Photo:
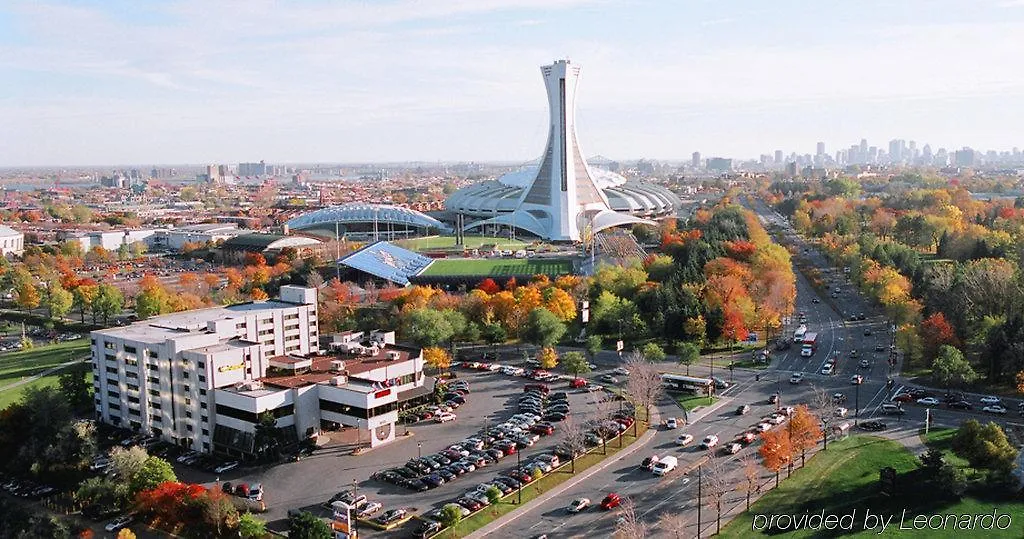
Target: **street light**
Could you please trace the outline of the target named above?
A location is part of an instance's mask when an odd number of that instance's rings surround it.
[[[517,473],[522,473],[521,464],[521,451],[516,451],[517,457]],[[518,481],[519,486],[517,490],[518,501],[517,504],[521,505],[522,480]]]
[[[421,442],[417,442],[417,455],[418,459],[421,458],[422,458],[421,451],[422,447],[422,443]]]
[[[855,387],[855,425],[859,425],[859,392],[860,382]]]

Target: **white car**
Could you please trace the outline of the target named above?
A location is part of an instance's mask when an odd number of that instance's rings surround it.
[[[792,384],[798,384],[802,382],[803,378],[803,374],[798,372],[794,372],[790,378],[789,382]]]
[[[788,416],[792,416],[795,411],[795,408],[791,406],[787,406],[780,409],[779,413],[783,414],[788,417]]]
[[[987,405],[996,405],[1001,404],[1001,399],[997,397],[993,396],[986,396],[979,399],[979,403]]]
[[[758,424],[755,428],[756,428],[761,432],[765,432],[769,431],[772,427],[771,423],[765,422],[763,422]]]
[[[108,523],[104,528],[108,532],[116,532],[125,527],[133,521],[133,515],[124,515],[119,517],[118,517]]]
[[[981,411],[985,412],[1003,415],[1007,413],[1007,409],[1000,405],[989,405],[991,406],[985,406]]]
[[[787,416],[780,413],[777,413],[772,415],[765,420],[773,425],[779,425],[785,422]]]
[[[568,513],[578,513],[584,510],[589,506],[591,502],[588,498],[579,498],[572,501],[567,508]]]
[[[714,447],[718,444],[720,438],[716,435],[710,435],[702,440],[701,447],[707,449]]]
[[[443,423],[456,420],[457,416],[453,413],[449,412],[443,412],[435,416],[435,421],[439,423]]]
[[[863,376],[859,375],[860,374],[856,374],[851,377],[851,384],[855,385],[859,385],[863,383]]]
[[[618,367],[611,371],[615,374],[626,376],[630,374],[629,370],[622,367]]]
[[[692,442],[694,438],[694,436],[690,434],[683,434],[675,439],[675,444],[679,446],[685,446]]]
[[[675,417],[671,417],[667,419],[666,423],[666,427],[669,429],[674,429],[678,427],[678,421]]]
[[[823,366],[821,370],[821,374],[826,375],[832,375],[834,372],[834,365],[832,364],[827,364]]]
[[[741,444],[734,442],[728,444],[724,447],[724,451],[728,454],[735,454],[739,452],[742,448]]]
[[[921,398],[917,400],[917,404],[928,406],[939,406],[939,400],[933,397],[924,397],[926,398]]]
[[[365,504],[358,512],[358,516],[362,518],[368,517],[381,510],[383,507],[382,503],[376,501],[372,501]]]
[[[846,417],[848,413],[848,409],[841,407],[835,409],[835,416],[839,418],[844,418]]]
[[[218,474],[233,470],[239,466],[239,461],[231,461],[220,465],[216,467],[213,471]]]

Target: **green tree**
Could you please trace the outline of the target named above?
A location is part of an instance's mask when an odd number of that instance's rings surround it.
[[[302,511],[296,515],[289,518],[289,532],[288,537],[291,539],[333,539],[333,534],[331,528],[325,521],[307,511]]]
[[[440,521],[443,525],[449,528],[453,527],[461,521],[462,517],[462,510],[457,504],[447,504],[442,509],[440,516],[441,520]]]
[[[423,347],[435,347],[452,340],[460,329],[453,326],[454,317],[448,316],[445,312],[427,308],[413,310],[402,315],[401,325],[403,336],[417,345]]]
[[[129,479],[129,491],[133,494],[154,488],[160,484],[166,482],[176,482],[177,478],[173,468],[170,463],[160,457],[152,456],[148,456],[141,466]]]
[[[660,362],[665,360],[666,354],[663,348],[655,342],[649,342],[642,347],[641,352],[645,360],[651,362]]]
[[[501,490],[494,486],[490,486],[485,492],[486,495],[489,501],[492,505],[497,504],[500,500],[502,496]]]
[[[973,418],[963,423],[953,438],[952,447],[956,454],[968,460],[972,467],[1000,473],[1008,473],[1014,466],[1018,453],[1016,449],[1010,444],[1002,428],[992,421],[983,426]]]
[[[92,388],[87,379],[87,375],[90,370],[88,364],[82,363],[68,367],[60,373],[58,387],[60,392],[74,410],[80,410],[89,407],[92,403]]]
[[[686,366],[686,374],[689,375],[689,370],[690,366],[698,361],[700,357],[700,349],[695,344],[688,342],[682,342],[677,344],[677,354],[679,363]]]
[[[81,483],[75,493],[75,500],[83,505],[96,504],[107,507],[118,507],[122,502],[117,484],[110,480],[104,477],[91,477]]]
[[[263,537],[267,534],[266,525],[267,524],[251,513],[246,512],[239,517],[239,533],[243,539],[259,539]]]
[[[99,291],[99,286],[90,284],[81,284],[73,289],[73,304],[79,309],[81,321],[84,323],[84,317],[87,310],[93,312],[93,303]],[[94,320],[95,323],[95,314],[93,314]]]
[[[977,380],[978,376],[959,350],[949,345],[941,345],[932,366],[932,376],[935,382],[945,387],[968,385]]]
[[[507,332],[501,324],[496,322],[488,322],[483,325],[481,329],[481,337],[489,344],[499,344],[505,342],[507,339]]]
[[[101,284],[98,288],[98,292],[93,302],[93,307],[94,317],[97,313],[103,320],[104,324],[108,324],[110,317],[115,316],[121,313],[123,309],[124,299],[123,295],[119,289],[112,285],[106,284]]]
[[[47,303],[50,319],[57,319],[63,318],[72,308],[74,298],[72,293],[64,289],[57,280],[48,284],[48,299]]]
[[[24,389],[21,403],[26,410],[27,435],[20,445],[20,454],[23,460],[29,463],[36,463],[54,441],[60,429],[71,422],[73,416],[69,404],[60,393],[54,387],[46,387],[42,388],[29,386]]]
[[[595,359],[597,354],[602,351],[603,341],[601,335],[587,335],[585,343],[585,347],[592,360]]]
[[[547,309],[542,307],[538,307],[530,311],[526,324],[524,338],[531,343],[543,347],[552,347],[559,342],[566,332],[566,326],[556,315]]]
[[[277,420],[270,411],[266,411],[258,415],[258,421],[255,427],[255,447],[256,453],[266,459],[273,460],[280,456],[280,432],[277,426]]]
[[[15,278],[15,287],[14,291],[16,304],[20,308],[26,310],[31,310],[40,306],[40,296],[38,290],[33,281],[33,279],[29,274],[29,278]]]
[[[583,353],[572,351],[564,354],[561,358],[561,362],[568,373],[578,377],[583,374],[591,372],[591,369],[587,360]]]
[[[116,473],[118,478],[125,483],[126,488],[130,487],[133,478],[144,466],[149,458],[148,452],[143,448],[139,446],[133,446],[129,448],[114,447],[110,452],[111,468]]]

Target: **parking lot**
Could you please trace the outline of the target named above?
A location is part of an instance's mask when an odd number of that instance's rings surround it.
[[[518,413],[518,398],[522,396],[524,385],[533,381],[525,378],[506,375],[499,372],[475,371],[456,368],[457,379],[468,381],[471,392],[466,396],[467,403],[455,410],[458,420],[442,423],[427,420],[408,425],[410,436],[404,436],[405,426],[399,424],[398,439],[393,443],[357,456],[352,456],[350,447],[329,444],[303,460],[258,470],[237,469],[220,475],[220,481],[263,483],[268,511],[264,516],[272,529],[286,530],[288,510],[303,509],[324,517],[331,516],[326,502],[341,491],[353,491],[383,505],[382,511],[401,508],[417,515],[453,501],[475,487],[516,466],[517,455],[504,456],[496,463],[465,474],[436,488],[420,493],[370,478],[376,472],[405,465],[410,459],[437,453],[460,441],[480,434]],[[548,383],[553,392],[566,391],[573,420],[578,423],[612,412],[618,404],[600,401],[609,397],[605,391],[592,392],[570,389],[567,380]],[[518,458],[525,464],[533,456],[550,450],[564,438],[560,423],[554,422],[555,432],[549,436],[543,436],[532,446],[521,451]],[[181,474],[195,476],[194,480],[207,483],[215,479],[214,475],[189,469]],[[361,526],[361,532],[368,536],[385,534]],[[386,534],[393,537],[396,532],[392,530]],[[399,529],[412,528],[411,524]]]

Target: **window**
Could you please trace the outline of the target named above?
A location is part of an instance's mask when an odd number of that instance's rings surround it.
[[[186,424],[186,430],[189,432],[193,432],[193,430],[194,430],[192,425],[188,424],[187,426]]]
[[[203,388],[202,387],[199,391],[200,396],[206,396],[207,392],[207,390]]]
[[[203,442],[202,446],[204,451],[209,451],[210,449],[210,444],[207,442]]]
[[[182,374],[182,376],[185,380],[186,379],[190,378],[190,375],[188,371],[184,371]]]
[[[148,364],[146,365],[147,369],[154,371],[156,371],[160,368],[157,365],[153,364]]]
[[[161,384],[159,378],[153,377],[147,377],[147,381],[151,384],[157,385]]]
[[[294,341],[301,339],[299,335],[293,335],[285,338],[286,343],[287,342]]]
[[[236,323],[236,330],[246,329],[246,322]]]
[[[119,384],[118,380],[107,378],[106,381],[108,386],[112,386],[117,387]]]
[[[205,370],[205,362],[203,361],[199,361],[197,364],[198,369],[203,370]]]
[[[284,329],[286,331],[295,330],[299,328],[299,323],[294,323],[296,324],[290,324],[285,326]]]
[[[209,421],[208,416],[204,415],[202,416],[201,417],[201,422],[206,423],[210,422]]]
[[[127,399],[130,404],[138,404],[140,403],[140,399],[138,397],[130,396]]]
[[[162,418],[160,416],[152,415],[150,417],[151,422],[157,423],[161,423],[162,422]]]
[[[112,374],[116,374],[118,373],[118,369],[116,367],[112,367],[108,366],[107,368],[106,366],[106,372]]]
[[[138,373],[133,371],[126,371],[126,376],[127,378],[138,379]]]
[[[206,377],[203,375],[199,375],[198,377],[198,381],[201,383],[205,383],[206,381]]]
[[[126,384],[127,389],[131,391],[135,391],[135,392],[139,391],[139,386],[137,385],[130,384]]]
[[[108,350],[115,350],[115,347],[113,342],[105,342],[104,344],[104,348]]]
[[[202,429],[200,433],[204,436],[209,436],[209,432],[208,429]],[[208,444],[204,443],[204,446],[208,446]]]
[[[159,397],[160,395],[159,391],[157,390],[149,390],[148,393],[150,396]]]
[[[151,408],[158,410],[160,410],[163,408],[162,407],[161,403],[157,402],[151,402],[150,404]]]
[[[186,407],[191,405],[191,399],[187,397],[184,399]]]
[[[119,392],[115,391],[108,390],[106,395],[110,398],[114,399],[118,399],[121,397],[120,396]]]
[[[137,349],[133,346],[129,346],[125,345],[123,350],[127,353],[131,354],[135,354],[137,353]]]
[[[192,414],[191,411],[186,410],[185,415],[186,418],[192,418]]]
[[[293,314],[289,314],[284,316],[283,319],[285,321],[293,320],[297,320],[299,317],[297,313]]]
[[[200,402],[200,408],[203,409],[207,409],[207,404],[204,400],[203,402]]]
[[[111,410],[118,410],[118,412],[121,408],[119,404],[117,403],[108,403],[108,408]]]
[[[116,360],[116,356],[111,354],[107,354],[106,353],[105,358],[108,361],[115,362]]]
[[[145,357],[152,358],[157,358],[159,353],[155,350],[145,349],[144,352]]]
[[[133,357],[126,357],[125,360],[127,365],[137,367],[138,365],[138,360]]]
[[[191,389],[190,390],[190,386],[186,385],[183,386],[183,391],[186,393],[190,393]]]
[[[129,412],[129,414],[135,416],[141,416],[140,411],[136,409],[131,409],[130,407]]]
[[[271,335],[275,332],[274,331],[273,329],[263,329],[265,330],[261,330],[258,332],[258,336],[262,336]]]

